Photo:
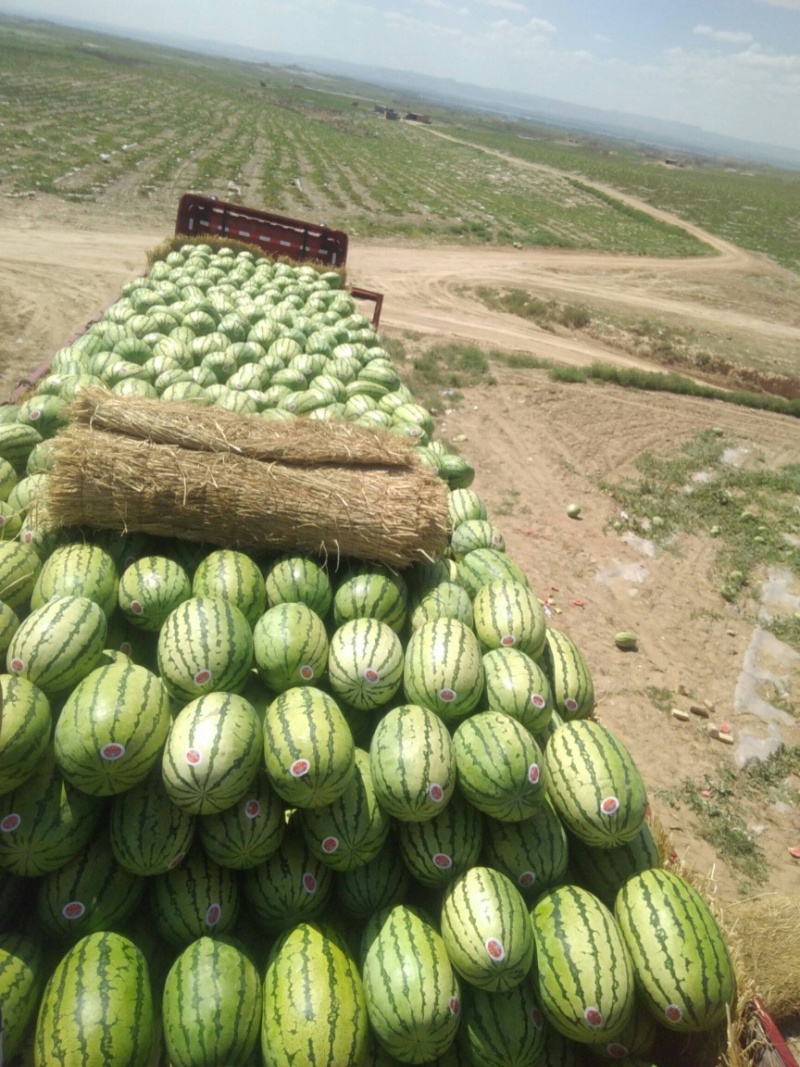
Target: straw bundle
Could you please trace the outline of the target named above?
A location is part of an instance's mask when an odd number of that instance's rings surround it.
[[[157,443],[205,452],[229,452],[256,460],[296,464],[329,464],[406,467],[416,462],[413,441],[407,437],[338,420],[317,420],[305,418],[276,422],[214,408],[148,398],[120,397],[99,387],[80,392],[71,405],[71,414],[74,420],[95,428]]]
[[[800,896],[765,895],[736,902],[726,907],[730,939],[736,946],[747,974],[751,977],[770,1015],[778,1021],[800,1014]]]
[[[229,452],[195,451],[99,431],[75,424],[54,438],[54,463],[47,490],[37,507],[37,520],[49,526],[81,526],[164,535],[226,547],[312,552],[335,557],[352,557],[402,568],[419,559],[435,557],[447,542],[447,487],[431,469],[418,466],[342,466],[307,467],[263,462]]]

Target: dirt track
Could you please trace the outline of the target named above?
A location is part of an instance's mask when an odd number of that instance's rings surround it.
[[[653,705],[647,690],[668,689],[680,705],[679,685],[696,698],[712,700],[736,730],[758,726],[733,710],[734,691],[753,633],[755,603],[738,615],[719,596],[712,541],[704,536],[682,539],[674,552],[658,555],[609,531],[614,505],[597,487],[597,478],[614,479],[643,450],[666,451],[704,425],[719,425],[774,466],[800,455],[800,422],[710,402],[593,386],[558,386],[540,372],[499,371],[494,387],[468,393],[458,409],[444,418],[441,433],[467,436],[460,448],[478,471],[475,484],[539,595],[553,599],[553,623],[574,636],[595,676],[600,714],[630,745],[648,784],[655,809],[671,829],[677,848],[704,871],[715,864],[721,892],[734,896],[740,889],[739,876],[699,837],[690,815],[665,803],[665,792],[686,779],[699,783],[733,758],[729,749],[707,739],[702,723],[678,724]],[[349,281],[386,293],[383,324],[388,333],[415,330],[431,338],[467,340],[580,364],[595,359],[648,366],[590,339],[550,333],[520,319],[481,307],[468,292],[474,285],[515,286],[559,296],[751,336],[764,345],[800,339],[800,278],[693,228],[718,254],[693,260],[657,260],[576,252],[352,243]],[[45,200],[0,201],[0,385],[3,392],[63,344],[146,266],[146,252],[171,231],[170,219],[160,214],[143,229],[113,205],[75,205]],[[768,860],[768,889],[795,892],[799,872],[786,847],[799,844],[795,809],[758,813],[759,838]],[[640,634],[640,653],[626,657],[613,648],[612,633],[625,627]],[[564,509],[574,499],[585,507],[582,522],[568,521]],[[799,676],[796,667],[786,690],[797,703]],[[797,724],[786,727],[786,742],[799,743]],[[659,211],[663,220],[682,226],[682,221]]]

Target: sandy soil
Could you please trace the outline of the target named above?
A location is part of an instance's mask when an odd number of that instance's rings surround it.
[[[691,813],[670,807],[664,794],[689,778],[699,789],[720,764],[732,764],[736,751],[708,738],[704,722],[679,723],[653,704],[647,689],[669,690],[677,707],[702,699],[713,701],[717,720],[763,735],[767,728],[733,700],[755,630],[755,602],[738,613],[720,597],[714,571],[714,542],[703,536],[681,539],[670,552],[652,556],[650,546],[625,541],[609,527],[615,515],[612,503],[594,483],[627,470],[639,450],[668,450],[702,426],[717,425],[776,465],[800,455],[800,422],[716,403],[588,385],[578,387],[551,383],[542,372],[498,371],[496,385],[471,394],[444,420],[443,433],[467,436],[460,448],[478,471],[475,484],[540,596],[552,598],[553,622],[575,638],[594,674],[600,716],[628,742],[648,784],[655,811],[670,828],[677,850],[703,872],[713,867],[722,896],[736,896],[744,888],[740,877],[701,839]],[[382,326],[388,334],[412,330],[431,338],[462,339],[576,363],[602,358],[626,365],[642,363],[588,339],[548,333],[523,320],[486,310],[461,290],[474,285],[511,285],[614,306],[753,335],[762,344],[800,340],[800,277],[694,229],[718,254],[701,260],[661,260],[559,251],[405,246],[351,242],[350,281],[386,293]],[[162,216],[135,222],[109,205],[77,206],[50,199],[0,201],[0,393],[7,395],[16,381],[54,353],[146,265],[146,253],[172,230]],[[800,843],[796,806],[747,813],[767,858],[767,891],[797,892],[800,867],[786,849]],[[640,652],[625,655],[614,648],[613,633],[630,628],[640,636]],[[796,662],[781,661],[788,692],[796,698],[800,676]],[[787,715],[780,728],[786,743],[800,743],[799,721]],[[582,503],[583,517],[576,523],[565,516],[569,501]]]

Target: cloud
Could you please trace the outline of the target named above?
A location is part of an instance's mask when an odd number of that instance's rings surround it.
[[[486,6],[510,11],[523,12],[527,13],[528,9],[526,5],[515,0],[481,0]]]
[[[612,38],[609,37],[601,33],[594,34],[594,39],[600,43],[607,44],[612,43]]]
[[[385,13],[385,19],[396,27],[424,37],[435,35],[451,37],[461,37],[461,30],[432,23],[393,10]]]
[[[534,17],[526,24],[526,29],[537,34],[553,34],[557,32],[556,27],[547,20]]]
[[[759,0],[759,2],[766,3],[772,6],[783,7],[792,10],[800,11],[800,0]]]
[[[447,2],[447,0],[411,0],[414,4],[452,13],[463,17],[469,13],[467,7]]]
[[[693,32],[698,35],[706,36],[714,40],[721,42],[735,44],[747,44],[752,43],[754,39],[749,33],[738,31],[733,31],[716,29],[706,24],[700,24],[695,26]]]

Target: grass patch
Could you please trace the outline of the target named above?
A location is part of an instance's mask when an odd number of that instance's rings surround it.
[[[635,458],[636,475],[614,483],[600,483],[628,516],[624,525],[665,545],[677,531],[711,534],[719,540],[717,563],[721,579],[720,594],[728,600],[735,600],[748,586],[756,569],[768,564],[781,565],[800,575],[800,548],[787,539],[799,538],[800,526],[797,504],[800,493],[800,464],[789,464],[773,472],[760,465],[748,468],[722,462],[724,451],[734,445],[713,429],[699,432],[672,454],[658,456],[648,451]],[[786,625],[783,637],[800,646],[800,626]]]
[[[655,708],[667,714],[674,705],[674,697],[672,691],[666,687],[648,686],[645,691],[646,695]]]
[[[498,290],[487,287],[477,287],[476,294],[486,306],[494,310],[504,311],[535,322],[544,329],[553,330],[558,326],[578,330],[586,328],[591,321],[591,316],[585,305],[577,305],[554,300],[543,300],[520,289]]]

